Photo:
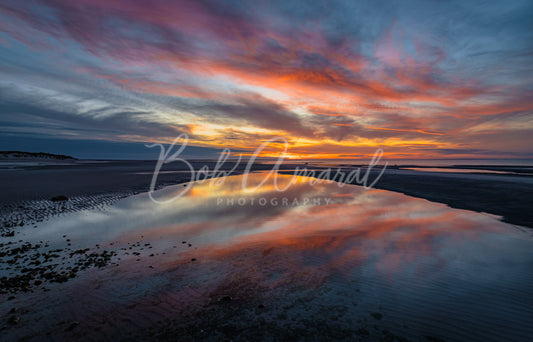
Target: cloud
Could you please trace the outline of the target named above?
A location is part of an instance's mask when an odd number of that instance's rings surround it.
[[[47,101],[40,101],[34,97],[27,97],[23,94],[14,100],[4,99],[0,101],[0,116],[3,130],[13,131],[17,128],[22,129],[30,127],[34,128],[33,133],[68,137],[109,139],[111,133],[114,138],[109,140],[119,140],[120,136],[130,136],[143,137],[147,140],[156,139],[161,137],[176,136],[189,129],[185,126],[176,124],[169,125],[151,120],[153,113],[144,111],[124,111],[124,109],[111,106],[101,107],[97,110],[89,110],[81,112],[79,107],[69,102],[62,102],[58,103]],[[9,90],[4,88],[1,92],[5,93]],[[101,115],[106,112],[110,114]]]
[[[473,154],[484,154],[487,137],[501,142],[505,149],[492,147],[486,150],[522,154],[531,141],[527,135],[532,111],[533,81],[530,77],[533,49],[532,4],[515,2],[494,4],[483,2],[408,1],[403,3],[335,1],[326,5],[320,2],[276,1],[251,5],[243,1],[169,1],[81,0],[76,2],[27,0],[0,3],[0,68],[3,129],[11,133],[58,134],[67,137],[91,135],[110,140],[139,140],[172,139],[178,132],[189,132],[195,144],[220,146],[231,141],[241,146],[244,139],[257,139],[256,144],[272,135],[284,134],[295,147],[304,140],[318,152],[327,144],[366,147],[382,144],[392,151],[410,153],[443,154],[460,148]]]

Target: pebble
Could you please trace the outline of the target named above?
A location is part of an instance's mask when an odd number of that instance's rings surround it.
[[[18,324],[20,321],[20,317],[18,316],[11,316],[8,321],[9,323],[14,324]]]
[[[76,321],[72,322],[64,331],[66,332],[71,331],[77,327],[80,323]]]
[[[371,316],[378,320],[381,320],[383,318],[383,314],[382,314],[378,312],[374,312],[369,314],[371,315]]]
[[[224,295],[226,296],[222,296],[217,300],[220,302],[228,302],[232,301],[232,297],[228,295]]]

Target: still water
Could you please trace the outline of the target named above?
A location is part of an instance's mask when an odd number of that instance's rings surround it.
[[[75,336],[89,340],[130,339],[139,336],[173,339],[242,337],[261,339],[344,339],[363,338],[375,340],[396,336],[415,341],[436,337],[446,341],[533,341],[533,238],[530,230],[501,222],[494,216],[457,209],[392,192],[334,183],[308,184],[312,179],[301,177],[289,186],[292,177],[277,175],[278,187],[288,187],[284,192],[277,191],[272,176],[254,191],[245,191],[242,186],[243,176],[227,177],[222,184],[215,185],[208,183],[170,186],[153,194],[154,198],[168,203],[155,203],[145,194],[130,197],[109,208],[61,216],[23,233],[28,241],[50,241],[51,246],[64,247],[66,234],[74,248],[88,247],[118,251],[120,265],[88,270],[69,282],[52,286],[49,291],[20,296],[9,304],[0,304],[3,312],[13,305],[29,310],[19,328],[4,331],[9,338],[54,336],[61,340]],[[248,180],[249,189],[265,180],[265,174],[252,174]],[[66,330],[60,323],[71,318],[80,323],[73,332]]]
[[[520,173],[508,171],[504,171],[486,170],[482,169],[448,168],[443,168],[427,167],[423,168],[411,167],[401,168],[404,170],[409,170],[423,172],[427,172],[450,173],[473,173],[477,174],[481,173],[488,174],[496,174],[519,175],[526,175],[530,176],[533,175],[532,173],[526,173],[524,172]]]

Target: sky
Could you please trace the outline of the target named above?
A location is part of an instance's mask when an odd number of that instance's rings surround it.
[[[280,136],[288,140],[287,158],[365,159],[381,147],[385,158],[403,159],[464,158],[533,158],[533,1],[289,1],[142,1],[138,0],[0,1],[0,150],[38,151],[94,158],[111,155],[125,159],[157,158],[159,151],[145,147],[146,143],[170,143],[183,132],[201,156],[226,148],[250,155],[264,142]],[[278,156],[281,144],[272,143],[260,153],[264,156]]]

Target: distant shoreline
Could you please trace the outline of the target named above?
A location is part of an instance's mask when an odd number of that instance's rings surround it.
[[[54,154],[42,152],[34,152],[12,151],[0,151],[0,161],[7,160],[21,160],[36,159],[40,160],[40,159],[63,160],[79,160],[71,156],[66,155]]]

